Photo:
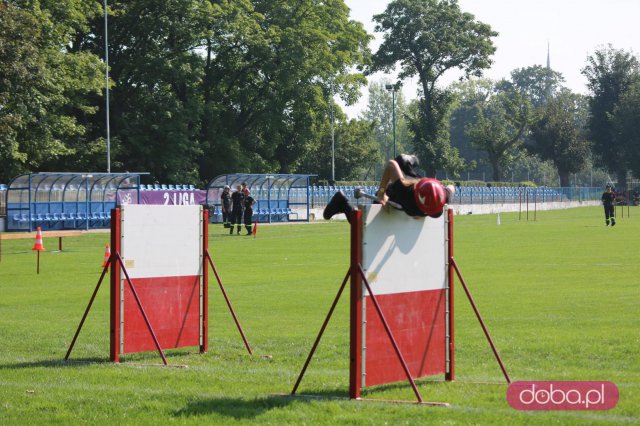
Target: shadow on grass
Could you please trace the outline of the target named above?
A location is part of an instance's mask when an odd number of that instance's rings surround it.
[[[277,395],[273,395],[262,398],[248,399],[223,397],[191,402],[185,407],[173,413],[175,417],[184,417],[208,415],[215,413],[220,415],[238,420],[247,419],[253,419],[269,411],[284,408],[295,402],[308,403],[313,401],[344,400],[348,399],[348,394],[339,390],[327,391],[313,392],[313,394],[305,394],[292,396],[288,394]]]
[[[70,360],[58,359],[42,360],[9,364],[0,364],[0,370],[6,370],[28,368],[38,368],[42,367],[49,368],[88,366],[92,364],[104,364],[109,362],[108,359],[96,357],[91,358],[87,358]]]
[[[148,353],[140,354],[133,354],[126,357],[121,357],[121,363],[112,363],[109,358],[97,357],[71,358],[65,361],[63,358],[55,359],[30,361],[26,362],[0,364],[0,370],[6,370],[26,368],[37,368],[42,367],[49,368],[72,367],[83,367],[95,364],[138,367],[150,366],[183,368],[189,366],[175,363],[179,360],[192,355],[201,355],[196,352],[185,350],[180,351],[175,351],[171,353],[164,353],[168,361],[167,367],[163,365],[160,357],[156,355],[155,357],[149,356]]]
[[[276,396],[249,400],[238,398],[215,398],[188,403],[186,407],[175,412],[174,417],[180,417],[201,416],[216,413],[222,416],[238,419],[252,419],[261,415],[270,410],[283,408],[290,404],[293,400],[291,398]]]

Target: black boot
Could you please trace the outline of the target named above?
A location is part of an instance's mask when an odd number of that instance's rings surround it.
[[[247,229],[247,234],[245,235],[251,235],[252,233],[252,226],[248,225],[245,225],[246,231]]]
[[[611,226],[615,226],[616,222],[614,217],[612,217],[611,220]]]
[[[229,225],[230,231],[230,235],[234,234],[233,233],[233,224],[231,224]]]
[[[340,190],[332,197],[330,201],[325,208],[323,214],[324,219],[328,220],[336,214],[340,213],[344,213],[349,221],[351,212],[352,213],[353,209],[346,197]]]
[[[239,224],[237,227],[237,235],[240,235],[241,231],[241,227]]]

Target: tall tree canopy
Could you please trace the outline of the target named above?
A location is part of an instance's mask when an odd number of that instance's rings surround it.
[[[572,93],[565,89],[555,97],[549,100],[543,109],[540,117],[532,126],[532,137],[535,143],[527,148],[538,155],[544,160],[550,160],[555,164],[560,178],[560,185],[564,187],[570,186],[570,174],[582,171],[587,164],[590,156],[590,146],[584,135],[584,115],[585,107],[583,97]]]
[[[342,0],[109,0],[110,112],[113,171],[135,170],[151,172],[151,180],[199,183],[218,174],[233,171],[274,172],[294,172],[324,137],[324,125],[329,122],[330,99],[337,95],[348,105],[356,102],[360,87],[367,83],[361,69],[369,60],[368,44],[370,37],[359,23],[349,19],[349,10]],[[0,75],[0,152],[5,180],[24,170],[102,170],[106,168],[104,136],[106,132],[104,92],[104,21],[102,0],[26,0],[1,2]]]
[[[496,50],[490,38],[498,35],[490,26],[479,21],[471,14],[462,12],[456,0],[395,0],[389,3],[385,11],[373,18],[376,23],[375,31],[384,33],[383,42],[374,56],[371,71],[392,71],[398,64],[400,68],[399,78],[403,79],[415,76],[419,78],[419,104],[415,109],[410,125],[414,135],[414,146],[428,175],[435,175],[437,169],[447,169],[453,172],[459,171],[463,164],[456,150],[450,147],[448,131],[448,113],[453,98],[447,89],[440,88],[437,83],[445,72],[456,69],[465,77],[481,75],[482,71],[491,65],[490,57]]]
[[[488,161],[492,168],[492,176],[494,181],[502,181],[504,170],[519,157],[523,155],[521,148],[532,119],[531,105],[529,99],[518,90],[510,89],[508,90],[497,90],[483,102],[476,103],[476,120],[468,124],[466,130],[467,135],[475,147],[486,152]],[[498,84],[499,87],[505,87],[505,84]]]
[[[630,168],[629,159],[630,146],[628,140],[621,137],[621,133],[615,131],[615,114],[621,98],[640,78],[640,64],[637,58],[632,53],[614,49],[610,44],[608,47],[597,50],[594,54],[588,57],[586,67],[581,71],[588,79],[590,116],[588,126],[597,163],[617,175],[618,184],[626,188],[627,172]]]
[[[113,98],[122,100],[114,125],[122,146],[121,163],[136,162],[134,169],[151,170],[155,178],[167,181],[188,180],[233,171],[274,172],[294,172],[313,144],[318,143],[323,122],[329,120],[326,114],[330,92],[336,93],[349,103],[355,102],[359,87],[366,83],[361,73],[351,71],[354,66],[363,66],[368,56],[367,44],[370,38],[360,24],[348,19],[348,10],[343,1],[302,0],[294,2],[282,0],[189,1],[179,0],[131,0],[113,3],[113,77],[116,82]]]
[[[16,1],[0,3],[0,164],[0,181],[7,181],[17,174],[32,170],[47,171],[83,165],[83,159],[95,152],[104,152],[104,142],[86,137],[91,124],[90,119],[97,110],[93,102],[104,85],[103,68],[98,58],[82,49],[73,49],[77,32],[87,31],[89,18],[95,15],[97,6],[69,0],[36,2]]]
[[[640,116],[640,79],[630,86],[628,91],[623,94],[615,108],[613,118],[613,128],[616,139],[625,141],[628,148],[629,161],[630,169],[636,177],[640,175],[640,127],[638,123]]]

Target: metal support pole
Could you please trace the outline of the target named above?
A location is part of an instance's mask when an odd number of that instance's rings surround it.
[[[453,257],[450,257],[450,263],[454,268],[464,290],[471,305],[487,339],[490,345],[496,359],[502,371],[507,383],[512,383],[509,376],[498,352],[479,312],[458,267]]]
[[[379,305],[372,291],[361,265],[359,263],[358,267],[361,277],[368,291],[375,308],[383,325],[399,360],[403,368],[409,382],[419,402],[422,404],[423,400],[407,365],[395,339]]]
[[[339,301],[348,279],[351,273],[350,269],[349,269],[342,283],[331,307],[322,325],[318,335],[307,358],[296,382],[291,392],[291,396],[295,394],[301,382],[304,375],[321,339],[326,328],[332,316],[336,306]]]
[[[246,348],[250,354],[252,354],[252,350],[246,338],[242,328],[237,317],[229,299],[227,295],[224,287],[217,271],[209,253],[208,248],[205,252],[205,255],[208,260],[211,267],[215,275],[224,298],[231,313],[234,321],[240,333]]]

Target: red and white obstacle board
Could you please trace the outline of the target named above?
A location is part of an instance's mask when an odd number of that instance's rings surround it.
[[[373,305],[372,293],[376,299],[411,374],[415,378],[448,372],[449,323],[448,318],[448,292],[449,286],[448,259],[449,248],[448,215],[444,214],[438,218],[415,219],[398,210],[387,210],[378,205],[373,205],[365,211],[364,219],[353,225],[361,228],[361,250],[354,250],[352,262],[361,265],[371,289],[371,294],[367,289],[359,274],[352,274],[357,295],[356,305],[353,312],[352,325],[360,328],[361,338],[351,342],[356,356],[353,367],[359,370],[360,381],[354,384],[358,387],[378,385],[407,379],[404,369],[391,343],[380,316]]]
[[[419,402],[425,404],[413,379],[429,375],[444,374],[445,380],[454,380],[453,306],[453,260],[452,255],[453,213],[447,208],[439,218],[413,218],[400,211],[372,204],[352,212],[349,217],[351,228],[351,257],[350,266],[291,393],[295,395],[310,362],[348,281],[350,281],[350,351],[349,398],[360,399],[362,387],[408,380]],[[443,403],[428,402],[439,405]]]
[[[124,205],[113,211],[112,247],[121,257],[122,262],[113,262],[114,267],[111,272],[111,360],[118,363],[120,354],[153,350],[157,347],[150,329],[154,332],[160,347],[164,349],[199,345],[201,353],[207,350],[207,271],[204,257],[207,246],[207,221],[202,206]],[[147,325],[143,310],[151,326]],[[134,290],[142,306],[138,304]]]
[[[199,346],[200,353],[206,352],[208,348],[208,264],[214,273],[218,285],[249,354],[252,350],[242,329],[208,249],[208,211],[200,206],[125,205],[111,210],[111,251],[103,266],[103,270],[64,359],[69,357],[106,274],[111,267],[110,286],[110,360],[119,363],[120,354],[157,350],[164,364],[168,364],[163,350],[191,346]]]

